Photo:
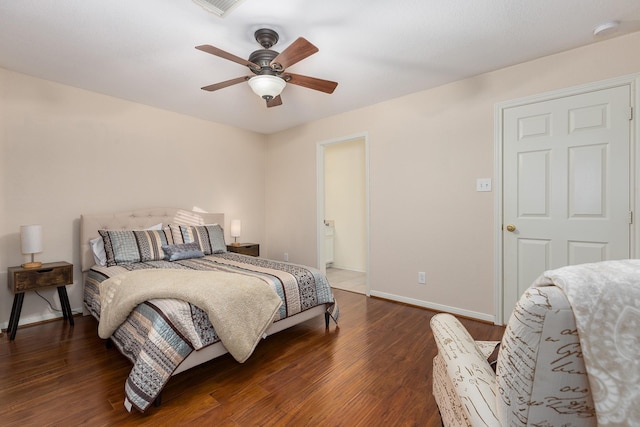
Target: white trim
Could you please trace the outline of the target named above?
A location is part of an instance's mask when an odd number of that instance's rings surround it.
[[[346,265],[342,265],[334,263],[333,262],[332,267],[332,268],[346,270],[353,271],[351,272],[366,273],[366,266],[365,269],[359,268]]]
[[[502,234],[503,215],[502,200],[503,196],[502,151],[502,128],[503,124],[502,115],[502,110],[506,107],[501,107],[499,104],[495,106],[494,119],[495,124],[494,131],[494,183],[495,181],[494,190],[495,194],[494,203],[494,281],[494,311],[495,323],[499,325],[505,324],[503,316],[503,257]]]
[[[637,180],[640,178],[640,174],[638,174],[637,169],[640,165],[640,151],[638,145],[640,142],[640,120],[638,120],[638,115],[640,107],[640,73],[629,76],[632,90],[631,105],[633,109],[633,116],[631,122],[631,127],[630,168],[630,206],[633,210],[633,223],[630,227],[631,239],[630,256],[637,259],[638,255],[637,248],[640,248],[640,229],[636,226],[640,212],[640,198],[636,196],[636,191],[640,188],[640,184]]]
[[[495,244],[494,255],[494,278],[495,324],[505,324],[506,319],[503,310],[503,252],[502,227],[503,213],[502,192],[503,184],[502,167],[503,157],[502,148],[503,144],[502,131],[503,122],[502,117],[505,109],[540,102],[626,85],[630,85],[632,95],[630,101],[633,110],[633,118],[630,125],[630,188],[630,205],[634,211],[634,217],[638,217],[640,213],[640,198],[635,197],[636,188],[640,188],[640,183],[635,182],[638,177],[635,169],[640,163],[640,151],[637,146],[640,133],[640,122],[637,118],[640,104],[640,73],[632,74],[577,86],[542,93],[496,104],[494,110],[494,162],[495,184],[494,240]],[[640,239],[636,226],[637,218],[634,218],[634,223],[630,227],[630,257],[636,258],[636,248],[640,246]]]
[[[599,81],[567,88],[560,89],[511,100],[496,104],[500,110],[524,105],[552,100],[580,94],[590,92],[617,87],[629,84],[633,87],[635,82],[640,80],[640,73],[633,74]]]
[[[488,322],[495,322],[495,317],[489,314],[481,313],[440,304],[433,303],[425,301],[388,293],[376,291],[371,291],[371,296],[393,301],[407,304],[424,308],[439,312],[445,312],[465,317]]]
[[[317,239],[316,255],[317,253],[316,267],[324,274],[326,274],[326,262],[324,254],[324,249],[325,241],[323,224],[324,218],[324,191],[324,171],[325,167],[324,156],[324,147],[320,142],[316,146],[316,209],[316,233]]]
[[[316,148],[316,162],[317,180],[316,184],[317,206],[316,218],[317,232],[317,268],[326,274],[326,265],[324,255],[324,241],[325,231],[323,222],[325,206],[324,202],[325,194],[325,190],[324,186],[325,176],[324,172],[325,166],[324,159],[325,147],[336,144],[348,142],[356,140],[364,140],[365,156],[365,203],[366,255],[365,274],[366,272],[365,294],[370,297],[370,193],[369,144],[367,131],[347,136],[335,138],[318,142]]]
[[[49,307],[46,312],[41,313],[28,316],[22,316],[20,317],[18,326],[32,325],[36,323],[48,321],[53,320],[63,319],[62,311],[51,312]],[[83,309],[81,308],[71,308],[72,315],[83,314]],[[0,329],[8,329],[8,321],[0,323]]]

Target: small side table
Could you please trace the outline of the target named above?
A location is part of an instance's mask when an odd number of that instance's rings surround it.
[[[240,243],[236,244],[231,244],[227,245],[227,251],[256,257],[260,257],[260,245],[253,243]]]
[[[64,321],[68,320],[70,325],[74,325],[73,315],[71,310],[68,296],[65,285],[73,284],[73,265],[66,262],[55,262],[53,263],[43,263],[41,267],[35,268],[24,268],[20,266],[12,267],[8,267],[8,288],[14,293],[14,299],[10,318],[7,330],[10,340],[14,340],[17,330],[25,292],[56,286],[61,303]]]

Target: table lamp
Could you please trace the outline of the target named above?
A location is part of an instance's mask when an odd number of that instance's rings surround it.
[[[237,246],[238,245],[237,241],[237,237],[239,237],[241,233],[241,220],[237,219],[231,221],[230,232],[231,236],[234,237],[234,241],[233,245]]]
[[[43,252],[42,231],[42,225],[26,225],[20,227],[21,241],[21,250],[23,254],[31,254],[31,262],[29,262],[22,264],[22,268],[36,268],[41,267],[42,263],[34,261],[34,254]]]

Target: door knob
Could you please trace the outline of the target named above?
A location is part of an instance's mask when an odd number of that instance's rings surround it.
[[[517,229],[516,228],[513,224],[510,224],[506,226],[507,231],[512,232],[513,232]]]

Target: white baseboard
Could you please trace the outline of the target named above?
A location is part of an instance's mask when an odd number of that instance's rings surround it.
[[[37,323],[54,319],[62,319],[63,317],[62,313],[54,312],[48,312],[35,315],[27,316],[21,316],[19,322],[18,326],[22,326]],[[72,308],[72,312],[74,315],[83,312],[82,309]],[[8,326],[8,321],[0,324],[0,329],[6,329]]]
[[[421,307],[440,312],[445,312],[456,315],[488,322],[495,323],[495,316],[484,313],[475,312],[458,308],[435,303],[382,292],[371,290],[371,296],[377,297],[389,300],[408,304]]]
[[[346,266],[338,264],[332,263],[331,266],[333,268],[344,270],[352,271],[362,273],[366,273],[366,271],[367,270],[356,267]]]

